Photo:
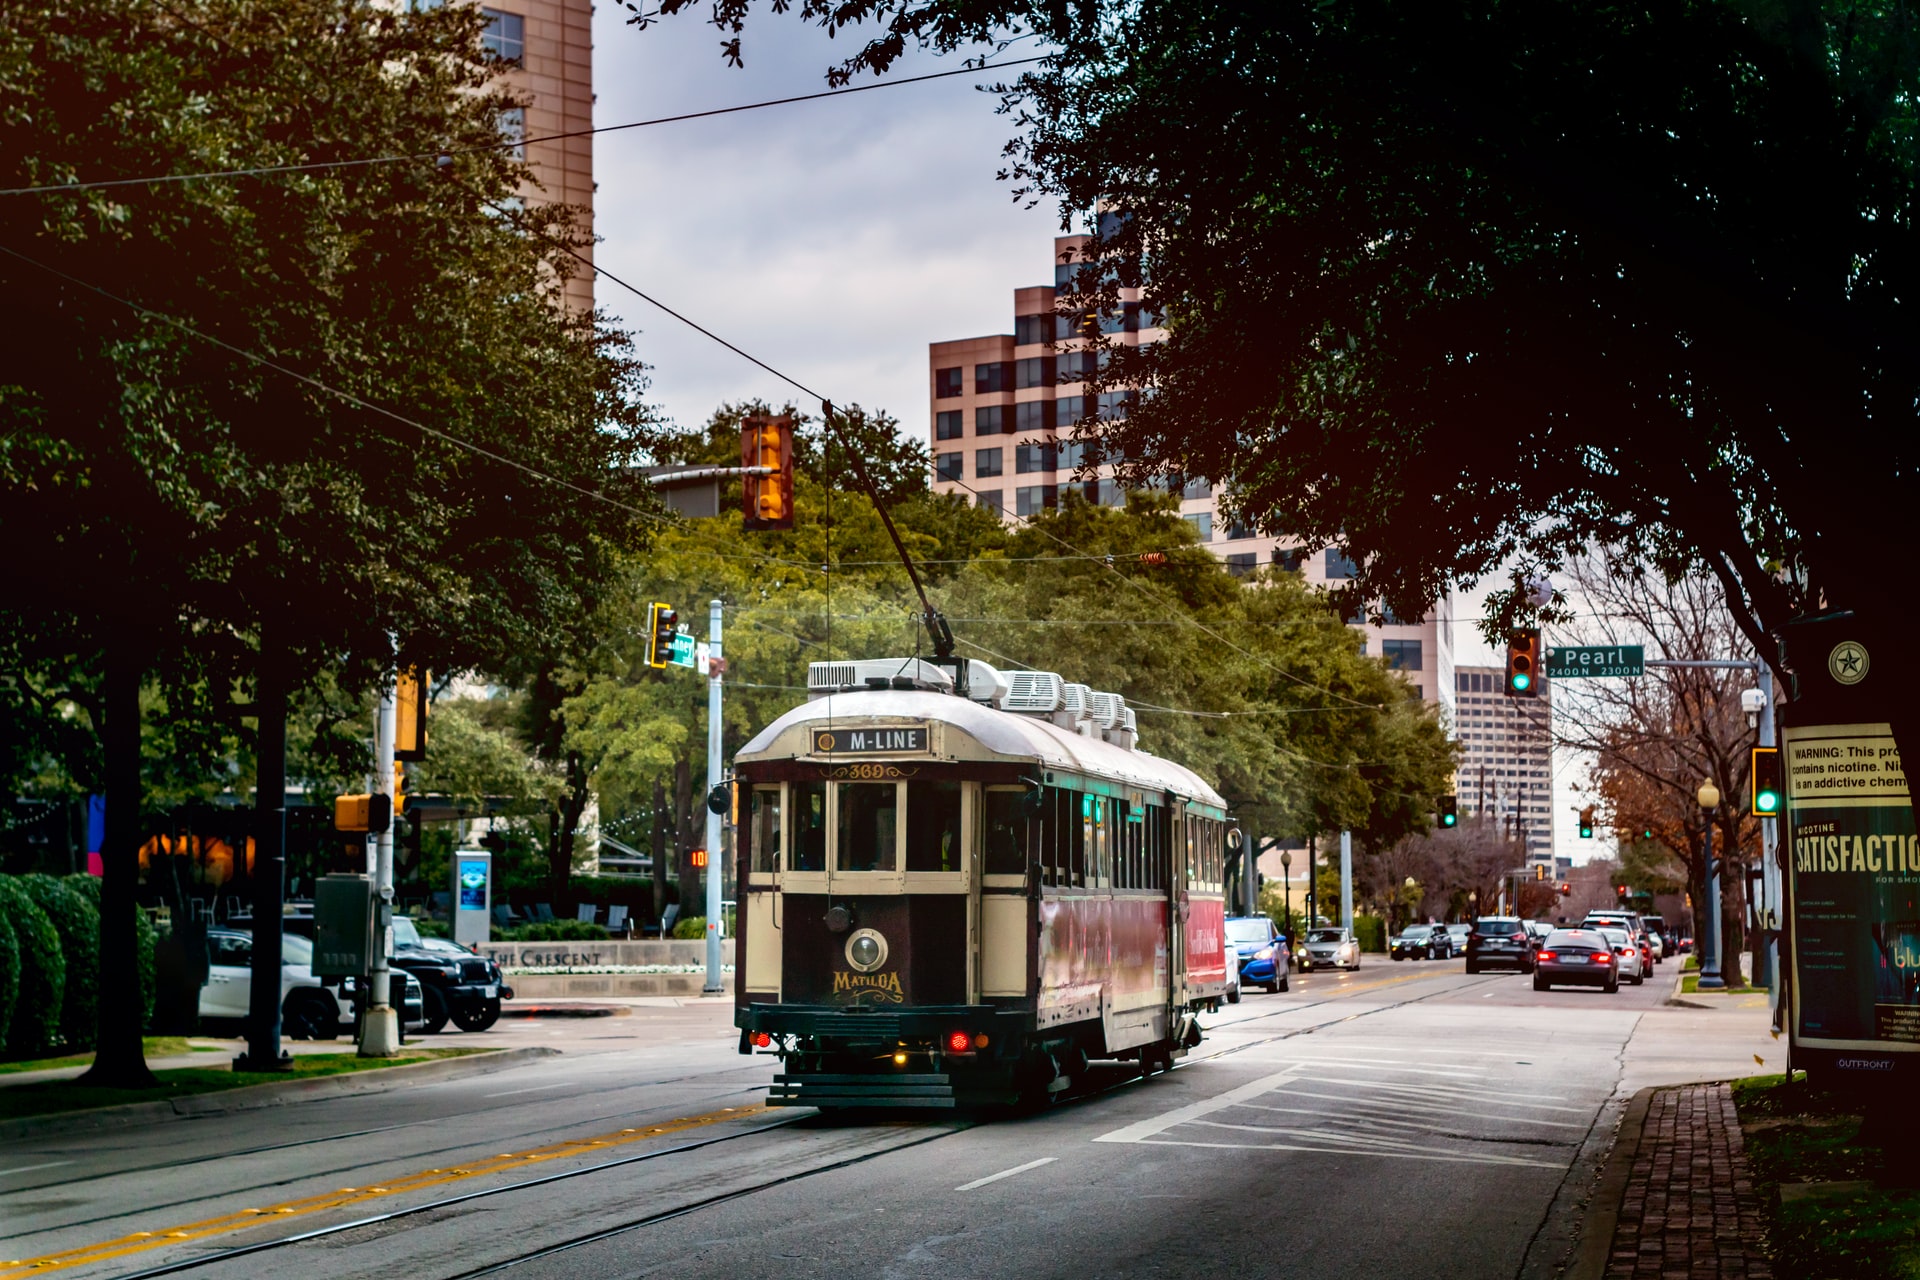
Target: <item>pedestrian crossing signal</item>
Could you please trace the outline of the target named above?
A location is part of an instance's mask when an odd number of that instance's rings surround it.
[[[1451,828],[1456,827],[1458,822],[1457,801],[1457,795],[1447,795],[1440,798],[1438,814],[1439,825],[1443,828]]]
[[[1751,810],[1755,816],[1765,817],[1776,816],[1781,812],[1783,805],[1782,765],[1778,748],[1768,747],[1756,747],[1752,749],[1750,772],[1752,789]]]
[[[1521,628],[1510,632],[1507,649],[1504,691],[1508,697],[1535,697],[1539,664],[1540,634],[1539,628]]]

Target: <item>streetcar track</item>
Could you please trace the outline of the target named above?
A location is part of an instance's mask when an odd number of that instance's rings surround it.
[[[127,1167],[53,1181],[0,1189],[0,1200],[16,1195],[149,1172],[169,1171],[210,1163],[420,1127],[444,1125],[472,1114],[499,1115],[499,1108],[475,1108],[469,1111],[336,1134],[324,1135],[183,1159]],[[602,1097],[632,1089],[701,1082],[714,1077],[761,1069],[757,1064],[721,1067],[711,1072],[613,1085],[599,1092]],[[576,1122],[552,1125],[504,1137],[500,1141],[516,1143],[582,1125],[597,1126],[622,1119],[636,1113],[620,1112],[588,1117]],[[460,1150],[460,1145],[409,1151],[408,1156],[432,1156]],[[221,1118],[229,1113],[210,1113],[200,1116],[175,1117],[182,1120],[208,1120]],[[324,1176],[361,1167],[356,1165],[318,1171],[310,1176]],[[63,1227],[89,1225],[105,1218],[62,1224]],[[146,1207],[167,1208],[193,1201],[187,1200]],[[738,1091],[751,1092],[768,1086],[751,1084]],[[49,1148],[49,1153],[74,1150],[70,1148]],[[78,1159],[97,1153],[76,1151]],[[297,1179],[284,1179],[271,1185],[281,1185]],[[357,1100],[379,1095],[352,1095]],[[19,1237],[0,1236],[0,1241]]]
[[[797,1116],[750,1129],[490,1188],[484,1188],[309,1231],[180,1260],[120,1276],[115,1280],[149,1280],[383,1224],[512,1192],[536,1188],[790,1127],[817,1114]],[[470,1280],[685,1216],[704,1209],[968,1131],[975,1123],[969,1122],[927,1136],[714,1195],[524,1253],[448,1279]],[[1476,982],[1429,991],[1305,1027],[1282,1030],[1224,1048],[1203,1058],[1176,1062],[1171,1069],[1178,1070],[1462,990],[1468,990],[1497,979],[1489,977]],[[1134,1083],[1148,1081],[1152,1075],[1133,1067],[1119,1080],[1083,1090],[1072,1088],[1035,1113],[1039,1114],[1092,1101]],[[1331,993],[1318,1000],[1261,1013],[1215,1028],[1219,1031],[1345,1001],[1379,988]],[[285,1146],[298,1146],[332,1139],[311,1139]],[[537,1132],[578,1127],[572,1123]]]

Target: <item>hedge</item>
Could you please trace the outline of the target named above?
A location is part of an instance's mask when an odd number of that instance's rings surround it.
[[[1355,936],[1363,952],[1381,954],[1387,952],[1387,932],[1384,918],[1373,915],[1357,914],[1354,918]]]
[[[575,940],[606,940],[610,935],[604,926],[577,920],[559,920],[547,922],[533,922],[525,925],[491,930],[490,938],[495,941],[552,941]]]
[[[135,907],[136,939],[135,955],[141,1002],[143,1031],[150,1022],[154,1007],[157,988],[155,949],[158,933],[147,912]],[[97,918],[100,904],[101,878],[85,873],[76,873],[61,878],[61,882],[81,893],[94,909]]]
[[[700,940],[706,936],[706,920],[704,916],[693,916],[677,920],[672,929],[671,935],[674,940]]]
[[[90,898],[52,876],[35,873],[20,878],[20,885],[49,918],[59,934],[66,965],[66,973],[59,1027],[61,1042],[69,1052],[93,1047],[97,1026],[99,915]]]
[[[8,1056],[19,1058],[42,1056],[58,1046],[67,961],[58,930],[15,877],[0,877],[0,911],[11,920],[19,946],[20,978],[18,995],[5,1031],[4,1048]]]

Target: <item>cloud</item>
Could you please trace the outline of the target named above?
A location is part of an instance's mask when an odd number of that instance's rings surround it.
[[[995,175],[1012,122],[993,113],[995,99],[973,87],[1009,73],[989,73],[595,137],[597,262],[826,397],[891,411],[913,435],[928,431],[927,345],[937,341],[1012,330],[1012,289],[1050,280],[1054,209],[1021,209]],[[759,15],[748,33],[745,70],[725,66],[715,30],[687,14],[639,31],[623,23],[627,10],[602,2],[594,18],[595,123],[603,125],[822,90],[825,70],[851,48],[787,18]],[[597,303],[636,331],[639,353],[653,368],[650,398],[684,427],[699,424],[722,402],[756,396],[777,402],[802,394],[602,278],[596,285]],[[896,76],[950,69],[959,59],[916,54],[902,60]]]

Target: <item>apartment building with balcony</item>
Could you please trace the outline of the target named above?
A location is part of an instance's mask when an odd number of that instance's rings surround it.
[[[1082,381],[1094,356],[1055,311],[1057,295],[1071,289],[1088,237],[1079,235],[1054,238],[1054,283],[1014,289],[1011,332],[931,343],[929,351],[929,432],[937,491],[959,493],[1016,521],[1058,505],[1062,492],[1077,487],[1089,501],[1123,506],[1125,494],[1106,476],[1079,477],[1083,447],[1071,440],[1075,422],[1090,415],[1106,421],[1126,416],[1126,393],[1107,393],[1090,406]],[[1336,548],[1305,549],[1265,536],[1222,516],[1219,491],[1204,479],[1179,482],[1181,514],[1194,526],[1200,542],[1237,574],[1249,575],[1266,564],[1302,574],[1312,583],[1335,589],[1354,575],[1354,565]],[[1422,698],[1452,708],[1455,685],[1452,656],[1452,597],[1448,595],[1423,619],[1348,620],[1365,635],[1366,652],[1386,657],[1419,687]],[[1138,290],[1121,289],[1121,311],[1099,318],[1102,331],[1125,346],[1149,343],[1165,337],[1154,316],[1140,305]]]

